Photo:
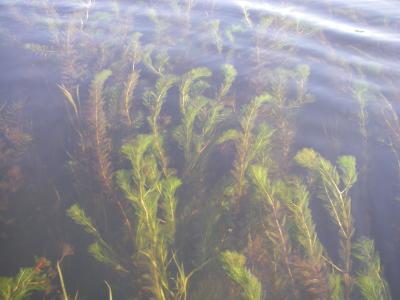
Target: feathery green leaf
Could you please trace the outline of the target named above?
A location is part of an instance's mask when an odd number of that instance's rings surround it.
[[[245,256],[233,251],[225,251],[221,254],[220,259],[224,269],[230,278],[237,284],[241,287],[244,299],[249,300],[262,300],[263,298],[262,286],[260,282],[250,271],[245,265],[246,264],[246,260]]]

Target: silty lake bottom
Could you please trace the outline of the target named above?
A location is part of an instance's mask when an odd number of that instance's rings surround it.
[[[314,1],[166,0],[152,1],[48,0],[12,1],[2,0],[0,8],[0,299],[154,299],[158,300],[237,299],[400,299],[400,118],[400,5],[398,1],[360,1],[326,0]]]

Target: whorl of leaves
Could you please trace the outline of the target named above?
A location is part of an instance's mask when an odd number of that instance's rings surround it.
[[[379,256],[375,251],[374,242],[368,238],[363,238],[355,244],[353,254],[356,259],[361,263],[361,267],[356,277],[356,284],[359,288],[365,300],[387,300],[391,299],[388,285],[383,276],[383,272]]]
[[[50,288],[50,281],[46,272],[47,271],[38,267],[33,268],[21,268],[18,273],[15,277],[0,277],[0,298],[3,300],[24,300],[29,299],[33,292],[45,291]],[[49,264],[49,262],[45,260],[45,264]]]
[[[95,170],[100,181],[105,188],[107,192],[111,194],[113,190],[113,185],[112,176],[113,172],[110,157],[112,148],[111,141],[108,135],[107,128],[108,121],[107,121],[104,109],[103,87],[107,79],[111,76],[112,72],[109,70],[104,70],[97,74],[91,84],[89,94],[89,98],[87,110],[89,130],[87,140],[89,148],[93,154],[95,162]]]
[[[225,251],[221,254],[220,259],[223,267],[228,276],[237,284],[240,286],[244,299],[249,300],[263,300],[263,295],[262,286],[260,282],[251,272],[246,266],[246,260],[245,256],[234,251]]]

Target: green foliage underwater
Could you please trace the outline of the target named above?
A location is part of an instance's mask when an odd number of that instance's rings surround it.
[[[0,113],[0,300],[55,299],[199,300],[242,299],[388,300],[400,298],[396,265],[400,270],[399,208],[400,138],[398,71],[388,68],[380,58],[381,53],[399,67],[400,57],[386,43],[384,38],[365,42],[354,32],[347,36],[336,35],[322,22],[315,22],[305,12],[318,6],[320,18],[344,19],[363,28],[377,28],[374,33],[400,27],[397,16],[378,16],[372,22],[364,9],[335,5],[334,1],[320,1],[319,5],[300,1],[270,1],[160,0],[156,1],[78,0],[3,1],[0,7]],[[383,225],[388,226],[390,234],[381,234]],[[343,52],[349,53],[359,59],[347,59]],[[308,42],[315,46],[315,51],[305,48]]]

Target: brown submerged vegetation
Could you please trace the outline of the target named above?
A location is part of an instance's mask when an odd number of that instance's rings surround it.
[[[26,127],[26,123],[24,119],[24,105],[22,101],[8,101],[0,100],[0,186],[0,225],[5,226],[13,222],[9,213],[9,205],[13,195],[23,186],[24,182],[23,160],[27,156],[31,142],[31,136]]]
[[[59,96],[66,104],[67,135],[70,143],[66,144],[69,170],[76,196],[75,203],[67,209],[67,216],[83,229],[90,241],[88,251],[95,260],[106,267],[104,276],[110,300],[115,293],[122,299],[152,299],[159,300],[220,299],[217,291],[234,299],[332,299],[336,300],[369,299],[389,300],[391,296],[373,240],[357,235],[352,208],[352,190],[359,176],[355,156],[343,155],[334,163],[309,147],[295,153],[296,121],[298,113],[314,100],[307,87],[312,69],[308,65],[282,61],[272,55],[278,49],[291,52],[297,49],[286,43],[284,34],[269,44],[270,38],[283,32],[302,35],[317,35],[315,30],[281,17],[252,13],[243,5],[239,24],[221,24],[210,9],[202,22],[192,17],[197,1],[172,1],[163,1],[167,11],[181,14],[186,17],[174,21],[166,19],[149,3],[142,3],[143,15],[123,7],[118,1],[102,9],[90,0],[85,8],[73,6],[73,12],[65,21],[53,1],[35,1],[32,21],[25,18],[16,6],[14,12],[17,20],[34,28],[41,25],[38,19],[45,15],[49,40],[42,44],[18,42],[27,49],[44,56],[59,68]],[[31,139],[20,126],[17,103],[0,105],[0,148],[2,207],[6,194],[16,189],[21,172],[17,162]],[[46,268],[23,268],[15,278],[0,278],[0,293],[5,300],[27,299],[31,292],[49,289],[52,272],[46,263]],[[400,152],[397,114],[389,100],[384,97],[386,106],[381,110],[384,125],[391,130],[386,140],[396,156]],[[333,250],[320,240],[311,205],[312,200],[324,207],[330,219],[326,224],[335,234]],[[235,66],[242,57],[234,43],[246,35],[251,36],[252,52],[248,61],[251,78],[239,84],[240,71]],[[197,47],[220,58],[221,67],[201,66],[190,57]],[[187,45],[187,38],[196,33],[196,27],[211,29],[213,39],[200,39],[200,45]],[[61,260],[56,262],[59,289],[65,299],[70,299],[61,270]],[[367,122],[364,107],[361,103],[359,134],[366,139]],[[154,32],[140,32],[139,22],[147,22]],[[240,85],[257,88],[252,92],[242,93]],[[175,26],[181,26],[180,31],[170,34]],[[178,48],[181,52],[178,58],[172,55]],[[222,170],[218,169],[219,161],[224,163]]]

